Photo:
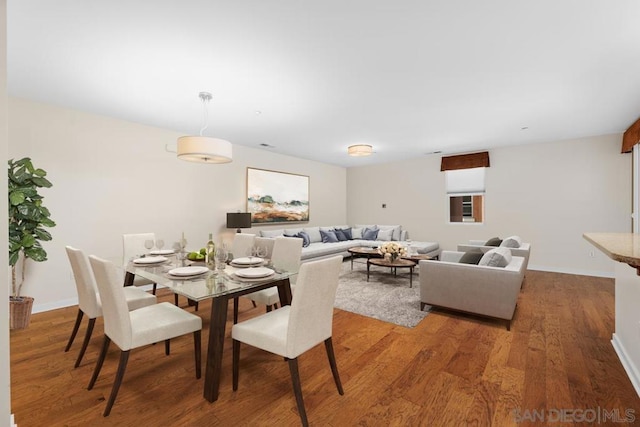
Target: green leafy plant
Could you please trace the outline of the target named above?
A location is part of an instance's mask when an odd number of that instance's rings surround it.
[[[52,235],[43,227],[55,227],[55,223],[50,217],[50,212],[42,203],[43,198],[38,192],[38,188],[48,188],[52,186],[51,182],[44,177],[48,174],[43,169],[35,168],[32,163],[30,158],[26,157],[16,161],[12,159],[8,161],[9,235],[9,264],[12,268],[12,299],[19,299],[25,275],[26,258],[39,262],[47,261],[47,254],[40,242],[52,240]],[[16,265],[21,259],[21,280],[17,283],[16,272]]]

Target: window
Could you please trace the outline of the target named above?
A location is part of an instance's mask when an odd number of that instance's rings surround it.
[[[478,168],[451,170],[445,171],[446,179],[447,192],[449,200],[449,221],[453,223],[483,223],[484,217],[485,167]]]

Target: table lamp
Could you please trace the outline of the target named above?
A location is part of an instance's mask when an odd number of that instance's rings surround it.
[[[241,233],[241,228],[251,228],[251,213],[244,213],[239,212],[235,213],[227,213],[227,228],[237,228],[237,233]]]

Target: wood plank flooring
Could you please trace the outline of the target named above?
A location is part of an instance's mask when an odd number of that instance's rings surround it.
[[[300,372],[309,423],[316,426],[458,426],[597,425],[571,422],[543,423],[539,418],[533,422],[534,411],[547,417],[562,409],[618,411],[623,418],[627,409],[634,412],[636,421],[624,423],[603,422],[599,425],[640,425],[640,400],[624,371],[610,342],[614,327],[614,284],[612,279],[528,271],[510,333],[501,322],[443,311],[431,312],[417,327],[410,329],[335,309],[333,341],[345,396],[337,393],[322,344],[300,357]],[[102,341],[102,319],[98,319],[93,337],[80,368],[73,368],[86,327],[86,318],[69,353],[63,351],[75,321],[76,306],[34,315],[29,329],[11,332],[11,366],[12,408],[19,426],[105,426],[299,425],[287,364],[279,357],[248,347],[242,346],[239,391],[231,391],[231,340],[225,343],[220,399],[211,405],[202,398],[203,380],[195,380],[191,335],[172,340],[171,355],[165,357],[163,344],[132,350],[124,381],[109,418],[101,417],[114,378],[119,352],[113,344],[94,390],[86,390]],[[253,308],[249,301],[241,300],[240,321],[264,312],[264,307]],[[203,331],[209,331],[210,302],[202,302],[197,313],[203,318]],[[173,295],[159,289],[159,300],[173,302]],[[203,350],[206,346],[207,333],[203,333]],[[230,308],[227,335],[232,324]],[[193,313],[181,297],[182,306]]]

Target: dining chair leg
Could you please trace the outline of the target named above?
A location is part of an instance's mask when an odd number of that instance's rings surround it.
[[[233,300],[233,323],[236,324],[237,324],[238,320],[238,316],[239,298],[237,297],[236,296]]]
[[[272,311],[272,307],[271,305],[267,305],[266,308],[266,312],[270,312]]]
[[[308,423],[302,393],[298,368],[297,357],[292,359],[287,359],[291,376],[295,396],[298,410],[303,426],[307,427]]]
[[[232,377],[233,391],[237,391],[238,386],[239,374],[239,363],[240,347],[241,343],[237,340],[232,340],[232,347],[233,351],[232,358]]]
[[[252,301],[252,304],[255,309],[257,306],[256,302],[254,301]]]
[[[170,339],[166,339],[165,342],[165,353],[167,356],[170,355]]]
[[[79,308],[78,311],[75,324],[73,328],[72,333],[66,347],[64,351],[68,352],[74,340],[77,333],[84,313]]]
[[[102,348],[98,359],[95,366],[93,374],[87,389],[90,390],[92,389],[96,381],[104,361],[106,356],[109,345],[111,341],[109,337],[105,334]]]
[[[95,324],[96,318],[90,318],[89,321],[81,349],[77,359],[73,368],[77,368],[79,366],[84,355],[91,337],[93,329]]]
[[[326,350],[330,365],[334,380],[336,384],[338,391],[340,395],[344,395],[343,389],[339,375],[336,361],[331,337],[330,337],[324,341]]]
[[[110,414],[111,409],[116,399],[120,386],[122,382],[128,361],[130,351],[129,350],[125,351],[121,351],[120,358],[115,380],[112,389],[111,394],[107,403],[103,416],[106,417]]]
[[[195,358],[196,378],[199,379],[201,378],[201,330],[196,330],[198,331],[194,331],[194,344]]]
[[[174,304],[175,306],[179,306],[178,295],[179,294],[174,294]]]
[[[157,283],[153,283],[152,294],[155,295],[156,295],[157,285]]]

